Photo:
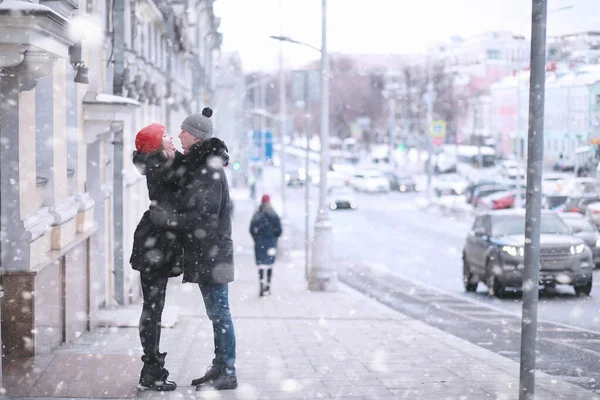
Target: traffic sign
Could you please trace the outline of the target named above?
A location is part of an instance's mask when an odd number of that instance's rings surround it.
[[[434,138],[445,138],[446,134],[446,125],[445,121],[439,120],[435,120],[437,121],[433,121],[430,130],[431,136]]]
[[[446,122],[441,120],[437,120],[432,122],[430,129],[431,139],[432,137],[432,142],[434,146],[440,146],[444,144],[446,135]]]

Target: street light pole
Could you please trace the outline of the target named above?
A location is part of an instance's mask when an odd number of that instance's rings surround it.
[[[285,175],[286,171],[285,164],[285,158],[286,145],[285,141],[286,129],[287,104],[286,99],[286,87],[284,66],[283,43],[284,42],[280,41],[279,58],[279,77],[280,95],[279,93],[280,101],[280,139],[281,143],[280,145],[281,151],[280,156],[281,178],[281,216],[285,227],[286,216],[285,212],[286,188],[286,184]],[[280,34],[282,34],[283,26],[283,1],[280,0],[281,15],[280,20]]]
[[[433,143],[431,135],[431,131],[433,120],[433,107],[434,95],[431,68],[431,61],[428,53],[427,60],[427,85],[425,97],[427,110],[426,121],[425,138],[427,145],[428,152],[427,165],[427,198],[430,203],[432,199],[432,190],[433,192],[432,184],[433,166],[432,162],[433,150]]]
[[[327,175],[329,164],[329,69],[327,46],[327,0],[322,0],[322,35],[321,58],[321,131],[320,166],[319,205],[318,215],[315,224],[312,258],[312,266],[309,276],[308,289],[312,291],[337,291],[337,274],[332,262],[332,228],[328,213],[328,208],[326,204],[327,188]]]
[[[393,89],[390,94],[389,101],[390,112],[389,121],[389,135],[388,142],[389,140],[388,155],[389,163],[393,170],[395,170],[394,146],[395,142],[396,128],[396,93]]]
[[[525,253],[523,281],[523,300],[521,342],[519,400],[533,400],[535,391],[536,341],[538,310],[538,291],[540,256],[541,192],[537,188],[541,187],[543,155],[543,144],[545,84],[546,38],[547,0],[532,0],[531,70],[529,96],[529,115],[528,150],[526,208],[525,221]]]

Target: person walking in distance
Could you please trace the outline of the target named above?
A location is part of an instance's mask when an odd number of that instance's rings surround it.
[[[271,294],[270,290],[272,274],[272,269],[277,253],[278,239],[282,233],[282,228],[280,218],[271,205],[269,195],[265,194],[262,198],[260,206],[253,216],[250,225],[250,233],[255,243],[255,255],[256,263],[258,267],[260,288],[259,293],[260,297]]]
[[[177,386],[174,382],[167,380],[169,373],[164,366],[166,354],[160,352],[161,321],[164,305],[168,278],[180,275],[182,271],[181,259],[182,255],[181,241],[175,232],[156,227],[150,220],[149,212],[146,211],[139,223],[134,234],[133,246],[130,261],[133,269],[140,272],[143,305],[139,325],[139,334],[144,353],[142,360],[144,364],[139,379],[139,388],[162,391],[173,391]],[[167,194],[175,190],[175,168],[183,155],[175,150],[171,137],[165,132],[165,126],[154,123],[139,131],[135,140],[136,150],[133,154],[133,160],[140,173],[145,175],[150,200],[159,205],[163,203]]]
[[[229,305],[228,284],[234,280],[233,243],[231,237],[231,208],[228,184],[223,167],[228,165],[229,159],[228,150],[223,141],[213,137],[212,110],[206,107],[201,114],[190,115],[183,121],[179,136],[185,153],[178,169],[181,178],[179,186],[181,190],[173,198],[171,207],[151,207],[151,214],[153,222],[168,229],[175,229],[181,234],[184,251],[183,264],[183,281],[198,284],[202,295],[207,315],[212,322],[214,338],[214,359],[203,377],[193,380],[192,383],[199,391],[204,384],[211,384],[215,390],[234,389],[238,386],[235,367],[236,353],[236,341],[233,323]]]

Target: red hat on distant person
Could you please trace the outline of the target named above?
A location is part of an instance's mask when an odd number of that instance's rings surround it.
[[[153,123],[141,129],[136,136],[135,142],[135,146],[138,152],[143,153],[148,153],[156,151],[160,149],[163,137],[166,129],[164,125],[157,123]]]
[[[270,196],[268,194],[264,194],[261,201],[264,205],[266,203],[270,203]]]

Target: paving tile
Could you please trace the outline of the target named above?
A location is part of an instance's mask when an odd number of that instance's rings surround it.
[[[493,399],[494,397],[490,394],[478,388],[470,388],[466,387],[462,388],[436,388],[424,387],[426,388],[404,389],[389,389],[398,399],[441,400],[452,399],[468,400],[475,399]]]
[[[382,380],[374,378],[364,379],[360,379],[321,379],[322,382],[325,387],[335,387],[356,386],[383,386]]]
[[[2,371],[3,375],[2,383],[9,396],[27,396],[38,380],[50,364],[54,357],[53,355],[42,355],[44,356],[28,357],[7,358],[3,360]]]
[[[344,398],[342,399],[365,396],[371,398],[390,397],[394,395],[390,390],[384,387],[380,386],[354,386],[350,387],[343,387],[327,388],[327,393],[328,391],[330,397],[335,398]]]
[[[101,398],[128,398],[135,397],[137,390],[137,382],[141,368],[141,361],[126,355],[96,354],[57,354],[53,359],[47,370],[41,377],[29,393],[30,396],[66,397]]]

